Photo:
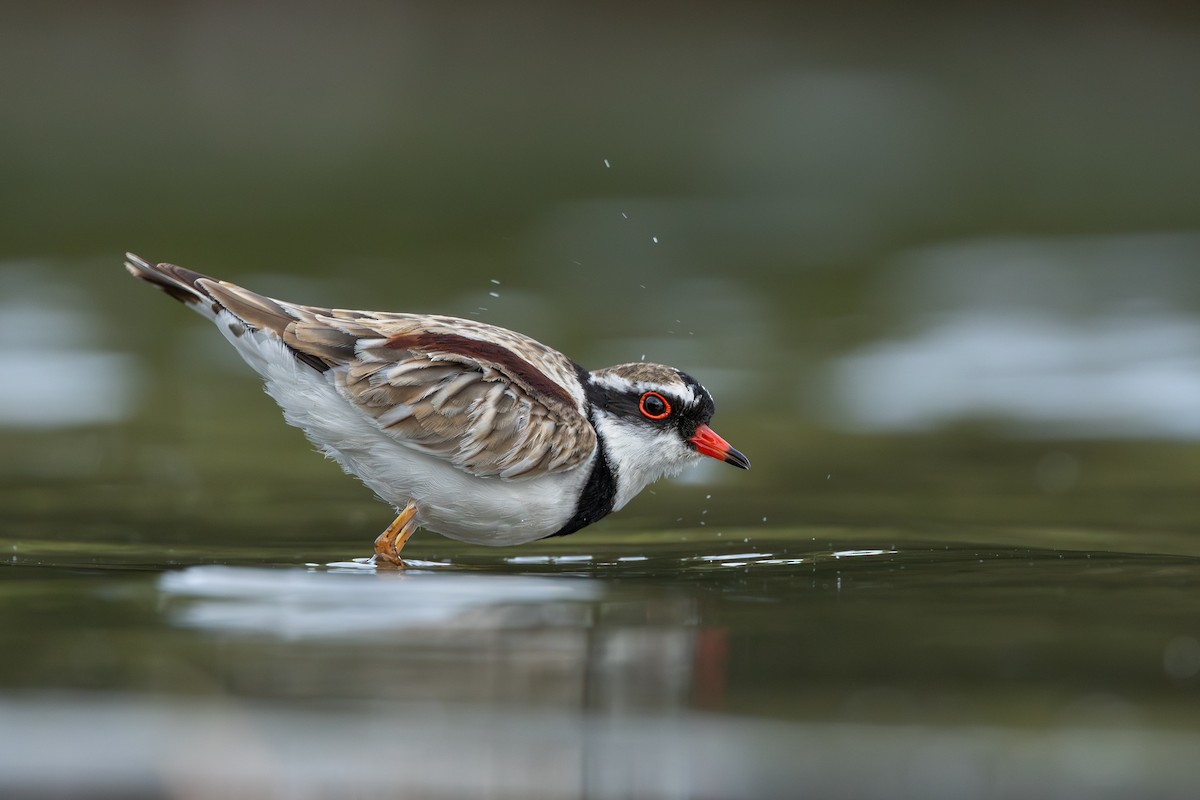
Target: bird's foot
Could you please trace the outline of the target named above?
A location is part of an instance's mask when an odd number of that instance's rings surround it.
[[[413,502],[409,502],[396,518],[383,533],[378,536],[374,543],[375,556],[373,560],[376,565],[401,569],[406,568],[406,564],[400,557],[400,552],[417,527],[416,514],[416,507]]]

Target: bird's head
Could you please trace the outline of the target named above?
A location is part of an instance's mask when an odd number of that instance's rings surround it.
[[[617,481],[616,509],[621,508],[647,485],[661,477],[675,474],[702,456],[712,457],[743,469],[750,469],[749,460],[708,426],[715,409],[713,398],[702,385],[689,375],[669,366],[640,362],[610,367],[592,372],[586,387],[587,397],[594,411],[593,418]]]

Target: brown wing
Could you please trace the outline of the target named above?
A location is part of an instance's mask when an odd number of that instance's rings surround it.
[[[341,393],[399,444],[444,458],[473,475],[516,479],[569,470],[587,461],[597,445],[595,432],[587,418],[574,364],[563,355],[521,334],[480,322],[437,316],[324,309],[275,301],[228,283],[203,280],[201,286],[226,308],[255,327],[273,331],[301,357],[327,364]]]

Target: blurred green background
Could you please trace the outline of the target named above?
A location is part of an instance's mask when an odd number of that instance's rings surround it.
[[[743,717],[818,726],[744,737],[803,743],[822,759],[731,755],[729,796],[770,794],[792,767],[831,796],[875,793],[1096,796],[1097,787],[1185,796],[1198,719],[1200,536],[1200,14],[1192,4],[459,4],[358,2],[328,3],[151,2],[6,4],[0,11],[0,539],[12,562],[0,575],[5,613],[0,698],[40,697],[9,712],[4,741],[21,740],[31,718],[108,696],[144,723],[146,696],[219,695],[259,709],[263,747],[279,745],[270,715],[297,702],[470,697],[473,709],[530,703],[567,710],[586,754],[593,711],[719,710],[713,742],[741,738]],[[174,606],[226,591],[218,565],[296,567],[366,555],[389,510],[312,453],[226,344],[197,317],[124,275],[126,249],[302,303],[459,314],[522,330],[592,368],[646,357],[688,370],[716,395],[715,428],[754,461],[750,474],[708,464],[646,493],[623,512],[578,535],[501,553],[418,534],[406,552],[440,567],[403,590],[462,624],[461,608],[438,594],[442,572],[588,580],[585,596],[513,592],[540,614],[521,631],[683,631],[695,662],[624,644],[641,671],[620,672],[609,653],[589,650],[561,674],[589,674],[610,688],[576,696],[535,689],[543,661],[513,662],[486,637],[511,625],[469,616],[473,639],[409,639],[407,622],[351,659],[303,621],[324,610],[345,624],[370,614],[348,597],[326,606],[324,566],[297,586],[229,579],[249,603],[202,623]],[[959,772],[905,767],[965,736],[958,724],[987,728]],[[421,659],[459,666],[463,652],[509,676],[480,693],[478,676],[434,677]],[[643,796],[697,796],[673,771],[649,769]],[[902,754],[868,778],[847,776],[867,755],[853,740]],[[565,795],[628,796],[617,789],[567,770]],[[291,644],[280,644],[255,602],[289,611]],[[111,784],[115,790],[175,794],[172,779]],[[399,672],[409,688],[372,694],[361,681]],[[491,773],[497,796],[527,796],[527,788]],[[463,786],[432,782],[412,796],[454,796]],[[881,724],[841,739],[822,725]],[[664,695],[651,663],[679,679]],[[640,716],[616,737],[650,735]],[[1079,783],[1102,763],[1111,781]],[[1029,785],[996,779],[1014,768]],[[561,609],[591,609],[563,624]]]
[[[1044,439],[1191,441],[1200,433],[1197,325],[1200,192],[1197,15],[1185,6],[975,8],[947,6],[620,6],[365,4],[246,7],[219,3],[50,4],[6,8],[1,37],[0,272],[9,375],[0,403],[6,432],[36,424],[38,434],[94,423],[185,425],[267,427],[274,411],[233,387],[254,382],[244,371],[207,376],[237,360],[187,316],[119,279],[121,252],[176,262],[306,303],[469,314],[530,333],[593,367],[647,356],[698,373],[719,399],[721,431],[765,467],[736,491],[804,492],[809,518],[842,519],[892,487],[907,498],[1000,460],[995,490],[1021,493],[1057,520],[1070,505],[1081,522],[1098,522],[1094,502],[1039,502],[1038,464],[1059,452]],[[1070,449],[1059,460],[1072,492],[1094,495],[1111,469],[1149,491],[1190,486],[1190,449],[1167,446],[1148,457]],[[1200,508],[1167,499],[1165,508],[1139,509],[1185,526]],[[963,442],[1002,439],[984,457]],[[870,439],[897,457],[857,453]],[[263,430],[293,453],[297,436]],[[927,460],[953,462],[949,477]]]

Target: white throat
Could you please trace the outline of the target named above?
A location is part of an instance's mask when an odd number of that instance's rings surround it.
[[[617,489],[613,511],[621,509],[648,485],[662,477],[676,475],[686,466],[700,459],[699,454],[685,444],[673,429],[654,430],[642,425],[624,420],[597,408],[594,414],[594,422],[602,440],[608,462],[615,475]]]

